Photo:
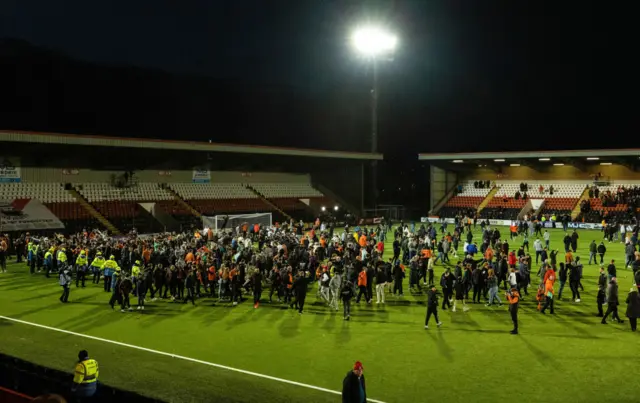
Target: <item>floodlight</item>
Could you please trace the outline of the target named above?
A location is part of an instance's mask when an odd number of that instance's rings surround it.
[[[324,211],[322,212],[326,211],[326,207],[324,206],[322,206],[321,209],[321,211]]]
[[[338,205],[335,205],[334,207],[334,211],[338,211],[339,209]]]
[[[396,36],[381,28],[375,27],[363,27],[354,31],[352,38],[352,44],[357,51],[367,57],[375,57],[383,54],[392,52],[397,47],[397,38]]]

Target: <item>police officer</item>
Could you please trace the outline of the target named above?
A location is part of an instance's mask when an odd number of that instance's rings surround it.
[[[46,277],[49,278],[49,274],[53,269],[53,256],[55,251],[54,247],[50,247],[52,248],[48,249],[44,256],[44,268]]]
[[[96,393],[98,376],[99,376],[99,369],[97,361],[89,358],[87,350],[81,350],[78,355],[79,360],[75,367],[72,390],[74,395],[79,398],[87,398],[91,397]]]
[[[110,288],[112,291],[112,295],[110,299],[109,304],[113,310],[116,302],[121,303],[122,301],[120,291],[121,270],[119,266],[116,266],[112,276],[109,276],[110,281]],[[110,260],[105,263],[108,263],[111,259]]]
[[[83,289],[85,286],[85,279],[88,261],[85,250],[82,250],[76,260],[75,267],[76,265],[76,286],[78,288],[80,281]]]
[[[59,271],[60,272],[66,269],[67,263],[66,247],[62,247],[57,253],[56,258],[57,263],[57,267]]]
[[[120,268],[115,260],[115,256],[111,255],[109,259],[104,263],[102,268],[104,271],[104,291],[107,292],[111,291],[113,285],[112,282],[112,278],[117,270],[120,270]]]
[[[134,288],[133,295],[136,297],[139,291],[138,288],[138,279],[140,276],[140,270],[141,272],[140,266],[141,264],[139,260],[136,260],[134,265],[132,265],[131,272],[131,280],[133,284]]]
[[[91,266],[93,274],[93,283],[95,284],[99,284],[101,271],[105,263],[105,260],[100,251],[98,251],[94,259],[91,264]]]

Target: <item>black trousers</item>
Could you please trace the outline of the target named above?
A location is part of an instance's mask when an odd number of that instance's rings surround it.
[[[631,330],[635,332],[637,328],[637,318],[633,317],[633,318],[630,317],[629,319],[631,327]]]
[[[100,276],[100,270],[97,270],[94,266],[92,269],[94,270],[93,275],[93,283],[95,284],[99,284]]]
[[[511,317],[514,327],[513,331],[516,332],[518,331],[518,309],[517,305],[515,308],[512,304],[509,309]]]
[[[143,281],[139,281],[138,284],[137,288],[138,292],[137,294],[138,300],[138,306],[144,306],[144,301],[146,294],[146,285]]]
[[[109,292],[111,291],[111,285],[112,277],[110,276],[105,276],[104,279],[104,291]]]
[[[440,322],[438,317],[437,310],[437,306],[430,306],[427,308],[427,312],[425,322],[425,326],[428,326],[429,321],[432,315],[433,315],[436,321],[436,323],[439,323]]]
[[[70,291],[69,288],[69,284],[62,286],[63,287],[63,291],[61,296],[60,299],[61,302],[67,302],[68,300],[69,295]]]
[[[393,292],[394,296],[396,293],[397,290],[399,294],[403,294],[402,281],[402,279],[397,279],[397,277],[394,281],[394,285]]]
[[[298,310],[301,314],[303,311],[304,303],[305,305],[306,294],[301,294],[303,295],[299,295],[296,297],[296,301],[298,309]]]
[[[550,309],[550,313],[554,314],[554,298],[551,298],[547,297],[544,305],[541,311],[542,312],[543,312],[548,308]]]
[[[262,288],[260,287],[254,287],[254,293],[253,291],[254,300],[254,304],[260,302],[262,292]]]
[[[475,303],[477,297],[477,302],[480,302],[480,299],[482,295],[481,290],[481,285],[477,284],[476,283],[473,287],[473,302]]]
[[[269,296],[269,300],[271,303],[273,294],[276,293],[276,295],[278,298],[279,300],[281,292],[280,289],[280,285],[278,284],[272,284],[270,288]]]
[[[615,303],[609,303],[608,306],[607,310],[601,322],[605,322],[607,318],[611,313],[613,319],[618,321],[622,321],[621,320],[618,314],[618,305]]]
[[[366,301],[367,300],[368,300],[367,290],[366,286],[359,286],[359,292],[356,299],[356,303],[359,303],[362,295],[364,295]]]
[[[5,271],[6,271],[6,252],[4,251],[0,251],[0,270]]]
[[[125,309],[130,308],[130,294],[128,293],[124,294],[123,294],[121,298],[121,309]]]
[[[580,299],[579,286],[579,282],[577,281],[572,281],[570,282],[570,286],[572,293],[572,298],[573,300]]]
[[[195,299],[194,294],[195,296],[195,291],[193,287],[186,287],[186,296],[183,301],[185,303],[191,299],[192,305],[195,305]]]
[[[443,297],[442,308],[443,310],[451,307],[450,300],[452,296],[452,291],[448,289],[443,289]]]
[[[83,288],[84,286],[85,288],[85,271],[83,270],[78,270],[76,274],[76,287],[80,286],[79,285],[80,282]]]

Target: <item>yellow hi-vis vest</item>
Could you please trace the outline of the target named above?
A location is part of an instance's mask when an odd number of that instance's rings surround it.
[[[96,360],[91,359],[87,359],[76,364],[74,376],[74,383],[81,384],[87,384],[96,382],[98,378],[99,372],[98,364]]]

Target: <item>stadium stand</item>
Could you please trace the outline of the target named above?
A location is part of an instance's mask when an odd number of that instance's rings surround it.
[[[193,207],[200,212],[206,215],[213,215],[227,213],[242,213],[271,211],[274,209],[253,192],[240,183],[175,183],[168,186]]]
[[[633,218],[638,207],[640,207],[640,189],[637,184],[626,183],[607,186],[592,186],[589,191],[589,199],[582,202],[577,220],[579,221],[599,223],[603,220],[610,221],[629,221]]]
[[[306,209],[305,204],[299,199],[307,199],[326,204],[331,201],[309,183],[247,183],[250,186],[274,204],[279,208],[288,213],[295,213]]]
[[[8,200],[19,199],[33,199],[41,202],[56,216],[64,223],[66,228],[73,231],[79,231],[88,226],[96,226],[97,222],[74,198],[69,192],[65,190],[64,184],[58,183],[29,183],[19,182],[17,183],[0,183],[0,199]]]
[[[491,190],[492,186],[491,185],[481,181],[469,181],[459,185],[454,196],[447,201],[444,206],[440,209],[439,214],[444,217],[452,217],[459,214],[464,215],[473,215],[480,204],[487,196]]]
[[[156,232],[164,230],[162,225],[144,208],[138,203],[143,202],[150,202],[169,201],[173,200],[173,196],[156,183],[139,183],[132,187],[119,188],[107,183],[79,183],[74,185],[75,189],[104,216],[120,230],[129,231],[135,228],[140,232]]]

